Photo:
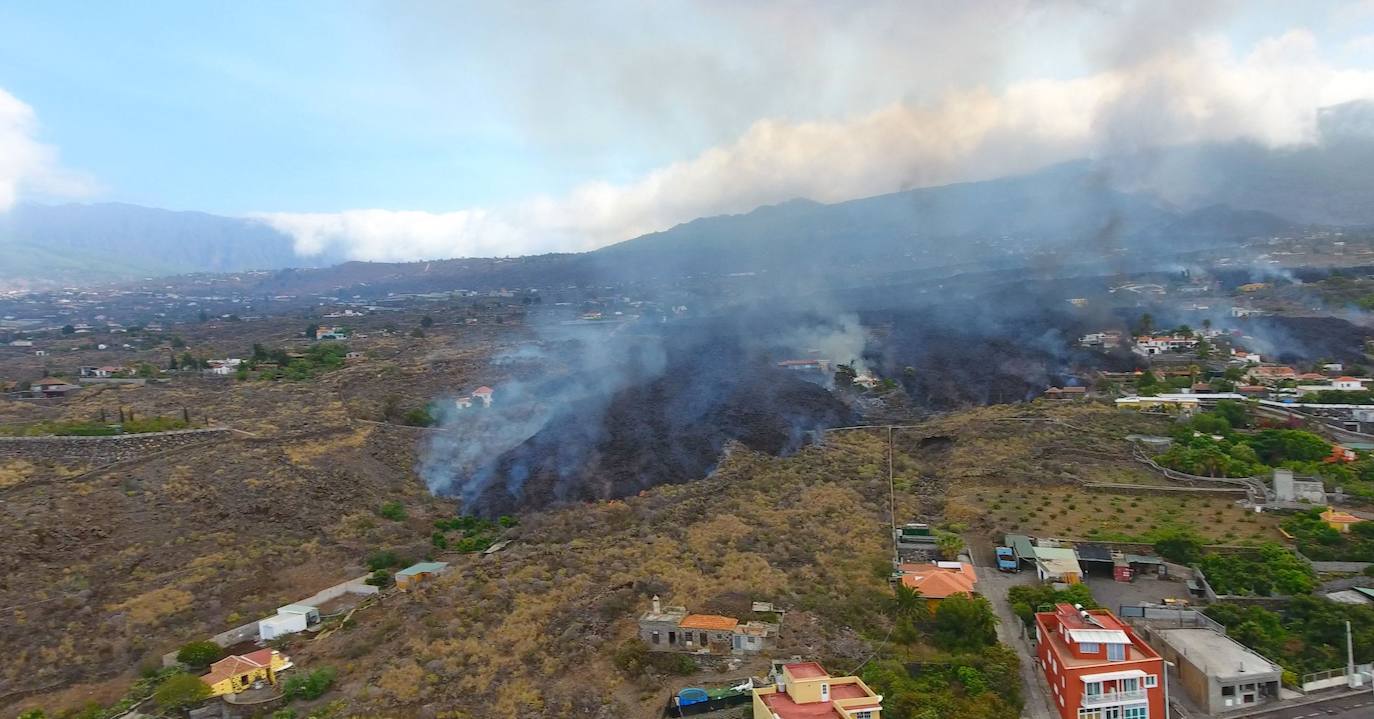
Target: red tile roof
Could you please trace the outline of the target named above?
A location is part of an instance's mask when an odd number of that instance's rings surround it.
[[[224,658],[212,664],[208,673],[200,678],[208,685],[212,685],[233,677],[261,668],[270,666],[274,650],[270,649],[263,649],[243,655],[236,655]]]
[[[686,616],[679,622],[679,626],[684,629],[718,630],[722,631],[733,630],[739,623],[737,619],[718,615],[691,614]]]
[[[977,578],[972,565],[962,562],[959,569],[941,567],[933,564],[901,564],[899,570],[903,573],[902,580],[903,585],[918,591],[922,597],[933,599],[942,599],[955,594],[973,594]]]

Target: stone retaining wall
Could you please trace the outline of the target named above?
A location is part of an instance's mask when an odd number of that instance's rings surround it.
[[[80,464],[95,466],[109,464],[216,438],[232,431],[224,427],[109,436],[68,436],[0,437],[0,461],[18,459],[41,462],[54,462],[71,465]]]

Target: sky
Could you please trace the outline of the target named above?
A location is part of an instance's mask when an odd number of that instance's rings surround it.
[[[91,2],[0,4],[0,213],[20,202],[119,202],[251,217],[280,229],[304,256],[333,248],[354,259],[401,260],[587,250],[706,215],[734,213],[798,197],[830,201],[1029,171],[1055,162],[1188,142],[1248,140],[1276,147],[1313,142],[1318,108],[1374,96],[1374,0],[1318,2],[1039,1],[936,2],[728,1],[462,3],[458,2]]]

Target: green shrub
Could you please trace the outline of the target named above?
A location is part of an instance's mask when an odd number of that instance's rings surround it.
[[[212,641],[196,641],[184,645],[178,652],[176,658],[179,663],[194,667],[206,667],[221,658],[224,654],[224,649]]]
[[[367,568],[372,571],[384,570],[388,568],[401,566],[404,562],[394,552],[388,551],[377,551],[369,555],[366,560]]]
[[[397,501],[389,501],[382,504],[377,513],[384,518],[395,521],[402,521],[406,519],[408,515],[403,505]]]
[[[296,674],[285,681],[283,685],[284,699],[288,702],[298,698],[308,701],[319,698],[328,690],[335,680],[335,670],[325,667],[303,674]]]
[[[159,707],[165,710],[178,710],[192,706],[204,700],[210,696],[210,687],[203,682],[199,677],[186,673],[179,673],[169,677],[159,685],[153,694],[153,699]]]

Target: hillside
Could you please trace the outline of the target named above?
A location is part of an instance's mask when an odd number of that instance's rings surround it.
[[[252,279],[252,289],[288,294],[346,289],[375,294],[464,288],[541,287],[604,281],[663,281],[681,277],[749,272],[781,274],[774,281],[804,284],[902,269],[924,269],[974,261],[986,267],[1025,266],[1036,253],[1093,251],[1101,256],[1125,250],[1148,258],[1282,232],[1297,224],[1374,225],[1374,208],[1365,191],[1374,162],[1374,136],[1364,129],[1368,106],[1332,107],[1323,117],[1321,142],[1276,150],[1248,143],[1194,145],[1053,166],[1021,176],[904,191],[831,204],[798,199],[736,215],[701,218],[587,253],[549,255],[512,260],[472,259],[408,263],[348,263],[332,267],[342,256],[295,256],[290,238],[258,222],[193,212],[175,212],[125,205],[20,206],[0,217],[0,249],[17,258],[0,276],[7,284],[125,279],[164,274],[319,267],[324,269],[272,273]]]
[[[177,212],[125,204],[20,205],[0,215],[0,250],[8,259],[0,269],[0,279],[16,285],[22,282],[82,282],[124,280],[149,276],[204,272],[220,272],[329,264],[338,258],[301,258],[294,253],[291,239],[259,222],[198,212]]]
[[[783,459],[737,447],[707,480],[649,489],[633,497],[523,514],[509,549],[491,557],[445,553],[454,568],[420,591],[395,595],[354,615],[349,630],[289,640],[283,648],[303,667],[333,666],[340,674],[334,689],[316,704],[338,704],[344,716],[652,716],[674,688],[763,671],[758,661],[731,672],[676,678],[659,669],[624,669],[616,665],[638,615],[653,594],[700,611],[741,615],[755,598],[789,608],[778,655],[799,653],[847,670],[875,651],[878,660],[932,656],[929,649],[882,642],[892,625],[886,581],[890,517],[884,433],[865,430],[833,434],[823,443]],[[46,688],[23,705],[59,706],[112,698],[135,666],[192,639],[338,579],[361,572],[357,560],[371,548],[415,552],[429,539],[428,521],[443,505],[429,502],[417,477],[398,473],[408,444],[396,431],[357,430],[300,442],[239,442],[153,463],[121,482],[110,476],[84,479],[58,500],[39,488],[7,493],[7,507],[52,505],[49,522],[64,538],[12,552],[4,605],[50,601],[47,611],[26,611],[4,639],[17,652],[4,678],[2,703],[14,706],[17,688]],[[973,522],[975,533],[1000,529],[974,505],[987,490],[1054,491],[1077,486],[1065,472],[1149,481],[1124,455],[1126,432],[1157,429],[1161,421],[1125,416],[1107,407],[1034,404],[981,408],[899,432],[894,463],[898,519]],[[412,516],[401,524],[376,516],[374,504],[387,496],[402,499]],[[1026,415],[1048,416],[1093,429],[1086,435],[1055,426],[1005,420]],[[1013,717],[1002,705],[966,706],[960,716]],[[50,562],[72,567],[59,583],[32,581]],[[244,463],[280,467],[245,483]],[[367,470],[373,454],[392,470]]]

